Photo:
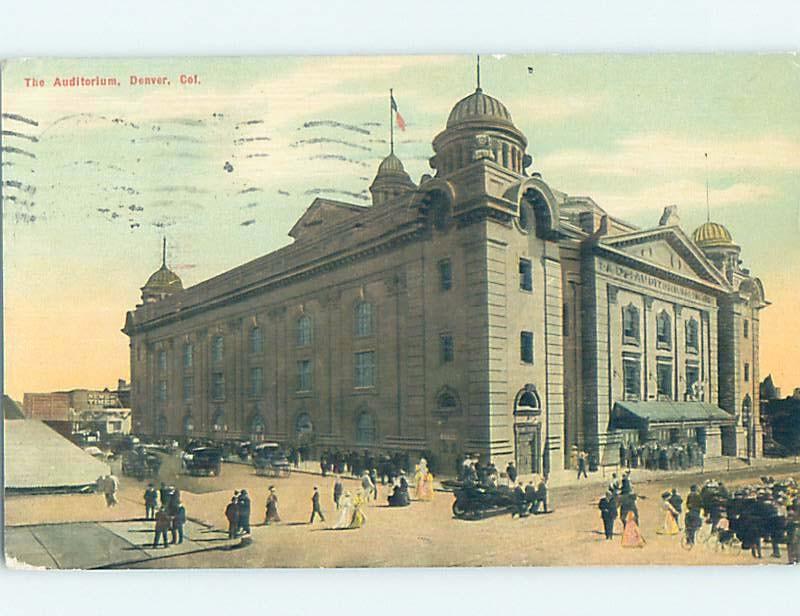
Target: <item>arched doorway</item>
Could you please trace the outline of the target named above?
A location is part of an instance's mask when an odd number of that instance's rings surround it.
[[[543,469],[542,460],[541,401],[535,386],[528,384],[516,394],[514,405],[514,430],[515,462],[519,475],[541,473]]]

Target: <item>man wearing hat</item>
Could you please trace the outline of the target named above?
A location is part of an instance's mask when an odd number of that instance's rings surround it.
[[[251,501],[246,490],[242,489],[239,495],[238,502],[238,526],[244,534],[251,534],[250,523]]]
[[[607,491],[605,495],[600,500],[598,504],[604,528],[605,539],[610,541],[613,537],[613,528],[615,520],[617,516],[617,508],[615,495],[611,491]]]
[[[321,510],[320,501],[319,491],[317,486],[314,486],[313,490],[312,501],[312,511],[309,524],[313,524],[316,515],[318,515],[323,523],[325,518]]]
[[[237,493],[235,493],[225,510],[225,515],[229,525],[228,534],[229,539],[232,539],[236,537],[238,530],[238,510]]]

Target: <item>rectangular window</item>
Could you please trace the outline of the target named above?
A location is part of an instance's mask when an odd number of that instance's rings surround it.
[[[744,380],[745,382],[749,382],[750,378],[750,364],[745,362],[744,367]]]
[[[698,395],[698,390],[700,375],[699,366],[694,363],[688,363],[686,366],[686,390],[687,398],[692,399],[696,399]]]
[[[639,356],[631,355],[623,355],[623,368],[624,390],[626,400],[639,400],[641,396],[641,361]]]
[[[565,303],[562,308],[562,334],[565,338],[570,335],[570,325],[569,318],[570,314],[569,309],[569,305]]]
[[[355,387],[373,387],[375,384],[375,351],[366,351],[364,352],[359,352],[355,354],[354,371],[354,383]]]
[[[167,355],[166,351],[162,350],[158,352],[157,360],[158,362],[158,368],[160,372],[165,372],[167,369]]]
[[[312,364],[311,360],[301,360],[297,362],[298,374],[297,391],[304,392],[311,391],[312,387]]]
[[[686,348],[688,352],[697,353],[699,348],[698,340],[699,336],[699,329],[697,320],[690,318],[686,323]]]
[[[262,353],[263,348],[262,341],[262,333],[260,328],[255,327],[250,330],[249,341],[249,350],[251,354],[258,354]]]
[[[656,366],[657,374],[657,394],[659,398],[665,398],[672,399],[673,393],[672,368],[671,362],[663,361],[658,361]]]
[[[749,320],[745,319],[743,325],[743,334],[745,338],[749,338]]]
[[[532,291],[532,264],[530,260],[525,258],[520,258],[519,263],[519,275],[520,289],[526,291]]]
[[[451,262],[448,258],[439,262],[440,290],[447,291],[452,288],[452,269]]]
[[[260,367],[252,367],[250,370],[250,393],[251,397],[261,397],[263,390],[263,369]]]
[[[224,338],[221,336],[215,336],[212,341],[212,349],[211,347],[212,361],[214,363],[222,363],[224,355]]]
[[[183,347],[183,366],[185,370],[190,370],[193,366],[193,345],[189,343],[185,343]]]
[[[638,345],[639,343],[639,311],[637,307],[631,304],[623,308],[622,316],[623,318],[623,343]]]
[[[212,376],[212,400],[223,400],[225,397],[225,376],[223,372],[214,372]]]
[[[453,336],[449,334],[444,334],[440,336],[441,363],[451,363],[454,359],[454,347]]]
[[[183,400],[188,401],[192,399],[194,390],[193,376],[189,375],[183,376]]]
[[[160,380],[159,383],[158,395],[159,401],[163,402],[167,402],[167,380]]]
[[[530,364],[534,363],[533,333],[528,331],[522,331],[520,335],[520,357],[522,362]]]

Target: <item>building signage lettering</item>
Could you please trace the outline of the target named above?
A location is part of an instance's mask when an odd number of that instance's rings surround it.
[[[664,292],[679,296],[688,297],[701,302],[707,303],[711,303],[712,299],[707,295],[677,284],[671,283],[654,276],[603,260],[598,260],[598,271],[611,275],[619,279],[640,284]]]

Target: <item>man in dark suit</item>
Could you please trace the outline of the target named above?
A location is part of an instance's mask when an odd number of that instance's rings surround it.
[[[251,501],[247,492],[244,488],[240,493],[238,501],[238,525],[244,534],[250,534],[251,531],[250,526]]]
[[[673,516],[679,528],[680,526],[680,519],[682,511],[683,500],[677,491],[676,488],[672,488],[671,493],[667,500],[671,506],[676,510]]]
[[[325,518],[321,510],[319,493],[317,485],[313,487],[312,503],[312,511],[309,524],[313,524],[316,515],[318,515],[323,523]]]
[[[156,514],[155,523],[155,532],[153,544],[153,548],[158,548],[159,540],[163,538],[164,547],[166,548],[168,544],[168,539],[167,532],[170,527],[170,517],[163,505]]]
[[[611,492],[608,492],[599,500],[598,507],[601,513],[601,517],[603,522],[604,528],[605,539],[610,541],[613,537],[613,528],[617,513],[616,500],[614,496]]]
[[[532,509],[532,513],[538,513],[539,504],[542,504],[542,513],[547,513],[548,509],[548,490],[546,480],[543,476],[539,482],[536,489],[536,501],[535,505]]]
[[[517,477],[517,470],[513,462],[514,461],[510,461],[506,468],[506,472],[508,479],[510,485],[515,485]]]
[[[228,534],[229,539],[232,539],[236,537],[238,530],[238,507],[237,498],[235,495],[227,506],[225,511],[225,515],[229,525]]]
[[[537,491],[534,485],[532,479],[526,486],[524,492],[526,504],[526,510],[534,512],[538,507],[537,495]]]
[[[183,527],[186,521],[186,512],[183,504],[178,503],[176,514],[171,519],[171,544],[181,544],[184,538]]]
[[[339,503],[344,490],[343,489],[343,483],[340,476],[337,475],[335,480],[333,492],[333,498],[337,511],[339,508]]]
[[[515,487],[513,491],[513,502],[514,506],[512,510],[512,519],[515,515],[521,518],[527,516],[527,510],[525,498],[525,495],[521,481]]]
[[[620,516],[623,521],[623,524],[626,519],[629,512],[633,513],[636,524],[639,525],[639,519],[638,508],[636,503],[637,499],[637,495],[631,491],[631,492],[624,494],[619,497],[620,511]]]
[[[157,507],[158,494],[152,483],[150,483],[144,493],[144,497],[146,512],[146,520],[154,519]]]

